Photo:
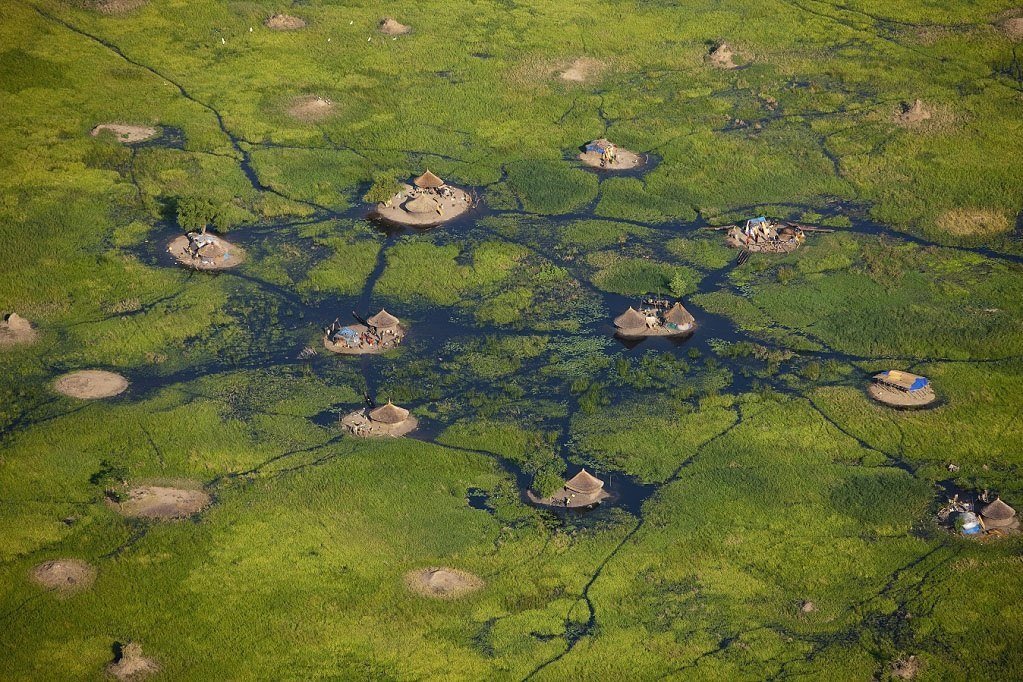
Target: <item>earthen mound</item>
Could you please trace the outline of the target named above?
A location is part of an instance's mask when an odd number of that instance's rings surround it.
[[[86,562],[75,559],[55,559],[35,566],[30,573],[32,580],[44,588],[63,594],[70,594],[87,589],[93,584],[96,574],[96,569]]]
[[[582,57],[577,59],[558,75],[562,80],[572,82],[585,82],[598,75],[604,69],[604,64],[597,60],[587,57]]]
[[[1012,224],[1008,216],[997,211],[981,209],[954,209],[945,212],[936,219],[935,224],[943,232],[956,236],[991,236],[1007,232],[1012,228]]]
[[[264,24],[268,29],[279,31],[287,31],[300,29],[306,26],[306,22],[302,19],[291,15],[278,13],[273,15],[266,20]]]
[[[314,95],[306,95],[295,98],[289,105],[286,112],[292,117],[303,122],[316,122],[324,120],[333,114],[335,110],[335,104],[329,99]]]
[[[485,584],[483,580],[474,574],[452,568],[442,567],[431,567],[410,571],[405,576],[406,584],[410,590],[424,596],[442,599],[453,599],[481,589]]]
[[[411,27],[405,25],[390,17],[385,17],[380,22],[378,26],[380,32],[386,35],[394,36],[407,34],[411,32]]]
[[[892,663],[892,675],[896,678],[903,680],[911,680],[915,678],[920,669],[920,663],[916,656],[910,656],[901,658]]]
[[[726,69],[733,69],[737,66],[734,61],[735,54],[731,47],[726,43],[722,42],[714,47],[707,55],[706,60],[709,64],[717,68]]]
[[[132,518],[143,518],[161,520],[173,520],[187,518],[204,510],[211,502],[211,497],[196,483],[194,488],[185,488],[150,485],[137,486],[128,490],[127,499],[119,503],[111,503],[122,515]]]
[[[128,382],[126,378],[116,373],[102,370],[83,370],[66,374],[58,378],[54,383],[54,390],[67,396],[82,399],[96,399],[112,397],[121,393],[128,388]]]
[[[88,4],[89,8],[106,15],[117,15],[129,12],[144,6],[148,0],[92,0]]]
[[[113,134],[118,141],[123,143],[130,144],[145,141],[155,136],[158,132],[157,127],[124,124],[116,123],[104,123],[96,126],[90,131],[90,135],[96,137],[105,132]]]
[[[999,27],[1003,33],[1013,41],[1023,41],[1023,16],[1014,16],[1006,19],[999,24]]]
[[[168,245],[167,251],[182,265],[200,270],[209,271],[221,270],[236,267],[245,261],[246,255],[244,249],[215,235],[190,233],[176,237]]]
[[[924,105],[922,101],[918,97],[912,104],[902,103],[896,115],[896,121],[904,125],[912,125],[920,123],[931,118],[932,114],[931,110]]]
[[[106,667],[107,672],[118,680],[133,680],[138,679],[158,671],[159,667],[154,660],[143,655],[141,646],[133,641],[128,643],[115,645],[115,660]]]
[[[13,312],[4,316],[0,324],[0,348],[15,345],[31,343],[37,338],[37,333],[29,321]]]
[[[395,224],[423,228],[435,226],[457,218],[471,209],[474,204],[473,197],[463,189],[453,186],[445,186],[441,191],[423,190],[404,184],[399,192],[386,202],[377,204],[373,217]]]

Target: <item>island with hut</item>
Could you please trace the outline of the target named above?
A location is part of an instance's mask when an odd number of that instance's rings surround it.
[[[579,160],[587,166],[604,170],[631,170],[641,167],[646,161],[645,155],[638,154],[618,146],[606,139],[600,138],[589,142],[581,147],[581,152],[578,156]]]
[[[403,184],[399,192],[385,202],[376,205],[373,217],[395,224],[420,227],[428,227],[447,222],[466,213],[473,205],[472,197],[465,190],[450,185],[429,170],[414,179],[411,185]]]
[[[337,318],[325,331],[323,342],[326,349],[332,352],[342,354],[378,354],[397,347],[402,341],[407,332],[400,320],[384,309],[378,313],[365,319],[353,314],[358,323],[345,325]]]
[[[868,395],[875,400],[890,406],[901,408],[915,408],[922,407],[932,404],[937,398],[930,381],[926,378],[912,373],[898,370],[886,370],[873,376],[867,388]]]
[[[793,223],[774,220],[761,216],[747,220],[744,226],[733,226],[727,230],[725,241],[729,247],[750,252],[783,253],[789,253],[796,250],[805,240],[805,233],[803,228]]]
[[[976,503],[971,500],[972,495],[966,494],[962,497],[957,493],[938,512],[937,519],[940,524],[965,536],[994,537],[1020,533],[1020,522],[1015,509],[996,496],[993,501],[987,489],[977,497]],[[984,505],[976,510],[977,502]]]
[[[639,340],[649,337],[680,337],[692,334],[696,325],[694,316],[679,302],[657,297],[647,297],[638,308],[630,306],[626,311],[614,319],[615,335],[623,340]]]
[[[605,483],[582,468],[575,476],[565,482],[562,488],[556,491],[548,497],[541,498],[532,491],[527,491],[527,498],[535,504],[559,508],[592,508],[611,496],[604,488]]]
[[[245,251],[240,247],[218,236],[202,230],[198,232],[191,232],[174,238],[167,247],[168,252],[182,265],[200,270],[220,270],[232,268],[241,264],[245,259]]]
[[[407,409],[394,405],[390,400],[384,405],[373,408],[367,407],[345,415],[341,420],[342,426],[352,435],[360,437],[401,437],[415,429],[418,425],[418,421]]]

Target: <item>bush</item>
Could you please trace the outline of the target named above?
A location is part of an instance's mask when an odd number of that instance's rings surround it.
[[[376,172],[373,176],[373,182],[363,197],[366,202],[371,203],[382,203],[388,201],[401,190],[401,185],[396,179],[396,173],[393,171]]]

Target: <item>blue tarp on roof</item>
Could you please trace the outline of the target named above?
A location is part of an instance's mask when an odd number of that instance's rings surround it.
[[[922,377],[918,377],[912,384],[909,389],[910,391],[914,391],[922,389],[928,386],[928,380]]]
[[[609,145],[604,144],[595,142],[591,142],[586,145],[585,150],[587,152],[594,152],[602,154]]]
[[[747,221],[751,224],[758,224],[767,222],[766,217],[761,216],[761,217],[754,218]]]

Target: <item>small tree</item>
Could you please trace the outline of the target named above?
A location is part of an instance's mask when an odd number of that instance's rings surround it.
[[[401,190],[401,186],[395,178],[395,173],[391,171],[374,173],[372,184],[364,196],[364,200],[369,203],[383,203],[390,199]]]
[[[689,283],[680,271],[676,271],[673,275],[670,281],[669,286],[671,292],[674,297],[680,298],[689,291]]]
[[[191,196],[179,198],[177,202],[177,220],[179,225],[183,230],[190,231],[198,230],[203,234],[206,230],[208,225],[217,221],[219,210],[218,206],[210,199],[206,197]]]

